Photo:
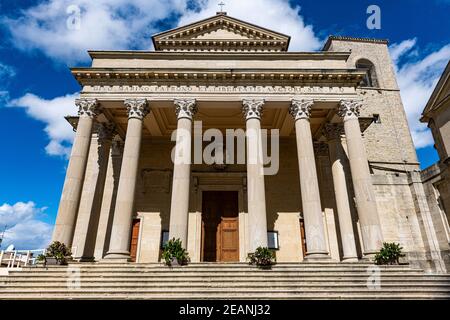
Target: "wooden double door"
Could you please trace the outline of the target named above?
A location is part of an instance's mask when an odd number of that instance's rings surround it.
[[[204,191],[202,195],[202,239],[201,260],[212,262],[228,262],[239,261],[239,234],[238,211],[238,191]]]

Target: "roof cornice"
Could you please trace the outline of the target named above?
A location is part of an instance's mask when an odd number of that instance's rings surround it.
[[[322,47],[322,51],[327,51],[333,40],[340,41],[361,42],[369,43],[382,44],[386,45],[390,42],[386,39],[366,38],[360,37],[340,36],[330,35],[327,40],[323,48]]]
[[[347,60],[350,55],[350,52],[331,52],[327,51],[317,52],[213,52],[184,52],[150,51],[126,50],[116,51],[90,50],[88,53],[92,59],[127,59],[131,58],[148,59],[155,59],[159,58],[166,59],[178,59],[182,58],[197,59],[222,59],[226,60],[241,59],[266,59],[287,60],[291,59],[336,60]]]
[[[358,69],[281,69],[274,70],[270,69],[172,69],[132,68],[128,69],[122,68],[71,68],[71,72],[80,84],[96,82],[97,81],[126,79],[128,81],[162,82],[173,81],[187,81],[191,84],[207,81],[230,81],[239,83],[252,81],[273,83],[274,82],[317,83],[346,83],[353,86],[357,86],[366,73],[365,71]]]

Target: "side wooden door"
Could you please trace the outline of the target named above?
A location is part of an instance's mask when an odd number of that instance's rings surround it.
[[[131,261],[134,262],[136,261],[137,251],[138,241],[139,237],[140,223],[140,219],[134,219],[132,225],[132,233],[131,240],[130,251]]]
[[[238,217],[222,217],[219,230],[219,234],[217,238],[218,244],[217,243],[218,253],[218,261],[227,262],[239,261],[239,238]]]

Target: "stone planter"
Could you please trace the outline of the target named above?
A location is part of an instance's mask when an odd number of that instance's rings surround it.
[[[177,258],[173,257],[171,261],[171,262],[170,266],[174,267],[178,267],[182,265],[179,263]]]
[[[271,270],[272,268],[272,264],[268,264],[270,265],[257,265],[258,268],[262,270]]]
[[[57,258],[51,257],[46,257],[44,265],[61,265],[61,262],[56,259]]]
[[[67,258],[61,261],[58,260],[54,257],[46,257],[44,264],[44,266],[47,265],[67,265],[67,262],[71,260],[70,258],[70,260]]]

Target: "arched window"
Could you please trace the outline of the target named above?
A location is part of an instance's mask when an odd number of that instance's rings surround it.
[[[365,87],[378,87],[378,83],[374,64],[370,61],[366,59],[361,59],[356,62],[356,68],[360,69],[364,69],[367,71],[366,75],[363,79],[360,84],[360,86]]]

